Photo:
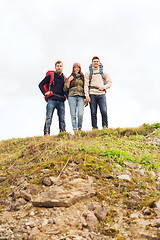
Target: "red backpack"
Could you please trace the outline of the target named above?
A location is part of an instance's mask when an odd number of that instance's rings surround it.
[[[45,96],[45,100],[47,101],[49,97],[53,95],[53,92],[50,91],[51,87],[52,83],[54,83],[54,72],[56,71],[50,70],[48,72],[47,70],[46,76],[50,74],[51,75],[49,85],[47,84],[44,85],[44,89],[47,93],[49,90],[51,93],[47,96]],[[54,93],[55,96],[62,97],[62,96],[55,94]],[[64,80],[65,82],[66,78],[64,75]],[[65,98],[66,98],[66,97],[64,94]]]

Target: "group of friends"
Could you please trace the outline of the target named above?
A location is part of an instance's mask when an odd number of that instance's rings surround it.
[[[55,71],[50,71],[42,81],[40,82],[39,87],[42,93],[47,101],[46,112],[46,118],[44,128],[44,135],[50,135],[50,129],[52,121],[53,113],[56,108],[59,121],[59,131],[61,132],[66,131],[65,116],[65,106],[64,102],[67,95],[68,102],[69,104],[73,131],[81,130],[82,128],[84,109],[85,106],[90,105],[91,117],[92,128],[94,129],[98,128],[97,123],[97,108],[99,107],[102,119],[102,127],[108,127],[107,105],[106,96],[106,90],[112,86],[112,82],[110,77],[107,73],[103,71],[103,66],[100,62],[99,57],[95,56],[92,58],[92,62],[89,68],[85,75],[82,72],[80,63],[74,63],[73,66],[71,75],[66,79],[63,73],[63,64],[60,60],[56,61],[55,66]]]

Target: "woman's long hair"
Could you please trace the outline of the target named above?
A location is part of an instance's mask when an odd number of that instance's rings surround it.
[[[74,87],[75,85],[76,79],[76,75],[74,71],[74,68],[77,66],[80,68],[79,72],[81,80],[83,81],[83,87],[84,85],[84,75],[81,70],[81,66],[79,66],[79,64],[75,65],[73,65],[72,72],[70,76],[73,76],[75,78],[71,81],[70,86],[70,87]]]

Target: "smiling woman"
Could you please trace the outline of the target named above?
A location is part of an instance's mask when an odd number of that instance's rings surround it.
[[[74,132],[82,129],[83,116],[84,112],[84,101],[85,97],[84,92],[84,76],[81,70],[81,65],[78,63],[74,63],[73,66],[71,75],[68,78],[65,82],[64,89],[65,92],[68,92],[68,99],[70,110],[72,124],[73,130]]]

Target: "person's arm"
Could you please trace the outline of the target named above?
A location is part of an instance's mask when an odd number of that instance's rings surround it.
[[[67,86],[69,78],[68,77],[65,81],[63,90],[64,92],[68,92],[69,90],[69,88]]]
[[[68,92],[70,86],[70,82],[75,78],[71,75],[65,82],[64,87],[64,91],[67,92]]]
[[[86,101],[85,105],[89,103],[87,102],[90,102],[89,91],[89,73],[88,71],[85,75],[84,88],[85,95],[86,99]]]
[[[106,84],[99,88],[100,91],[103,91],[111,87],[112,86],[112,82],[110,76],[106,73],[104,73],[104,77],[105,77]]]
[[[112,82],[110,76],[106,73],[104,73],[104,76],[106,81],[106,85],[104,85],[104,88],[105,90],[111,87],[112,86]]]
[[[69,89],[70,86],[70,82],[75,78],[72,76],[70,76],[68,80],[67,86]]]
[[[50,93],[50,91],[46,92],[44,88],[44,85],[47,84],[49,85],[50,79],[50,74],[48,75],[39,83],[39,87],[43,95],[49,95]]]

